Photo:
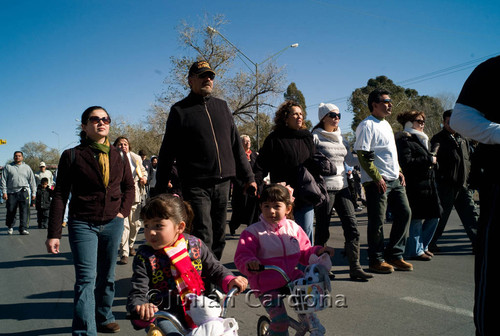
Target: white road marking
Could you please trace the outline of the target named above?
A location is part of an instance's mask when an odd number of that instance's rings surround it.
[[[473,312],[469,310],[454,307],[441,304],[430,301],[418,299],[419,298],[409,297],[403,297],[402,300],[408,301],[414,303],[420,304],[426,306],[461,315],[462,315],[473,318]]]

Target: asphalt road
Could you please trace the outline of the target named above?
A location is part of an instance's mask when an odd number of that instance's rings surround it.
[[[474,335],[474,326],[472,318],[473,298],[473,257],[470,244],[454,210],[440,244],[443,251],[428,262],[414,261],[414,272],[395,272],[389,275],[377,275],[367,283],[350,282],[347,264],[340,251],[343,245],[343,234],[337,218],[332,219],[330,245],[338,249],[334,261],[335,278],[332,283],[332,289],[336,299],[332,307],[318,313],[319,318],[327,330],[327,335]],[[72,304],[74,273],[66,230],[63,237],[60,255],[47,255],[44,244],[47,231],[36,228],[36,212],[32,208],[30,236],[20,236],[16,229],[10,237],[5,226],[5,204],[0,204],[0,284],[0,335],[71,335]],[[126,318],[125,305],[130,283],[131,268],[130,264],[117,267],[114,311],[121,328],[120,335],[145,335],[143,331],[134,331]],[[239,295],[227,315],[236,318],[239,324],[239,335],[255,335],[258,317],[265,312],[263,308],[253,308],[257,300],[247,295]],[[222,262],[229,268],[236,271],[232,261],[238,238],[229,236]],[[361,233],[362,247],[362,265],[366,268],[366,212],[357,213]],[[390,224],[385,224],[385,236],[389,234]],[[137,239],[139,243],[145,242],[142,232]],[[289,309],[290,316],[296,317],[295,313]]]

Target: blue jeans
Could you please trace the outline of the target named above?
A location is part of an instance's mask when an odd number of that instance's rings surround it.
[[[368,224],[367,234],[368,240],[368,254],[370,263],[378,263],[384,260],[391,261],[402,258],[404,253],[411,216],[411,211],[405,189],[398,179],[391,181],[386,181],[387,189],[385,193],[380,193],[377,186],[374,182],[364,183],[367,204]],[[384,247],[384,236],[383,227],[386,215],[386,210],[389,203],[391,209],[393,221],[388,243]]]
[[[314,206],[304,206],[300,208],[293,211],[294,219],[297,224],[302,228],[308,237],[313,246],[313,232],[314,210]]]
[[[74,262],[76,282],[74,288],[74,309],[72,331],[72,335],[97,335],[96,325],[105,325],[115,321],[112,311],[115,289],[114,281],[116,261],[120,242],[123,230],[123,218],[116,217],[104,225],[99,225],[70,218],[68,225],[68,236]]]
[[[433,237],[439,221],[439,218],[433,218],[431,219],[412,219],[410,225],[409,231],[409,235],[406,246],[405,255],[408,257],[416,257],[422,255],[427,250],[430,243]]]

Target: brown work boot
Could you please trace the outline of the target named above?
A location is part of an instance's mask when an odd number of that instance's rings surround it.
[[[113,322],[105,325],[101,325],[97,327],[98,332],[103,333],[117,333],[120,331],[120,327],[117,322]]]
[[[130,250],[129,255],[131,256],[135,256],[136,254],[136,250],[132,247]]]
[[[380,261],[382,262],[378,262],[370,263],[368,271],[375,273],[384,274],[389,274],[393,272],[394,270],[394,268],[389,264],[384,261]]]
[[[127,264],[128,262],[128,258],[127,256],[123,256],[120,258],[120,262],[119,260],[118,264],[123,265]]]
[[[402,259],[396,259],[389,262],[389,264],[393,266],[396,270],[403,271],[412,271],[413,269],[413,265],[405,261],[401,258]]]

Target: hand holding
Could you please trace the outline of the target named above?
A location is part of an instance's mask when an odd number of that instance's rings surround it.
[[[249,261],[246,265],[248,270],[252,272],[258,272],[260,268],[261,263],[257,260],[251,260],[253,261]]]
[[[158,311],[158,307],[151,303],[147,303],[140,305],[136,305],[135,309],[139,316],[141,320],[148,321],[149,321],[153,318],[155,313]]]
[[[229,290],[236,286],[237,287],[239,288],[239,292],[235,294],[237,295],[242,292],[246,289],[248,285],[248,281],[245,277],[239,276],[236,277],[229,282],[228,287]]]

